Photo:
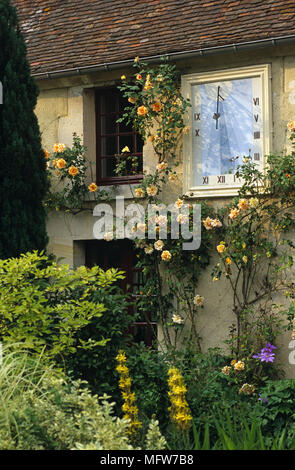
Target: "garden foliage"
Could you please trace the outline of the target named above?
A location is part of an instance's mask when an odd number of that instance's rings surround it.
[[[88,270],[83,266],[75,270],[70,269],[68,265],[56,263],[44,255],[33,252],[14,258],[0,261],[0,338],[5,343],[18,343],[38,354],[44,350],[44,355],[50,360],[58,361],[62,364],[66,357],[74,355],[79,350],[88,351],[90,355],[93,349],[101,353],[102,349],[107,343],[112,332],[112,328],[99,327],[99,321],[106,313],[106,308],[102,301],[107,299],[109,294],[112,303],[123,297],[113,297],[112,287],[115,282],[123,278],[123,272],[113,269],[105,271],[97,267]],[[104,291],[103,299],[99,294]]]
[[[4,351],[4,359],[0,369],[0,397],[1,401],[0,414],[0,450],[135,450],[128,437],[128,421],[116,417],[113,413],[113,404],[106,395],[100,398],[89,391],[81,381],[72,381],[59,372],[45,364],[41,354],[38,358],[25,352],[21,354],[12,351],[6,347]],[[161,449],[165,448],[166,443],[159,430],[157,421],[153,418],[150,422],[145,442],[146,448]]]

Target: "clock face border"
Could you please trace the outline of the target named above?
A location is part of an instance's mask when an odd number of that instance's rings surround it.
[[[265,65],[251,66],[206,72],[196,73],[182,76],[182,92],[185,99],[189,99],[192,105],[193,87],[197,85],[210,84],[219,82],[258,77],[260,81],[261,99],[261,117],[262,121],[261,132],[262,136],[261,141],[260,169],[264,170],[265,164],[265,160],[264,156],[270,153],[271,141],[270,143],[272,117],[271,119],[271,75],[270,64],[263,64]],[[183,163],[184,167],[183,190],[184,194],[189,197],[197,197],[205,198],[209,197],[232,196],[236,195],[240,186],[242,185],[242,181],[235,177],[234,174],[208,175],[208,181],[204,180],[201,186],[194,184],[195,170],[193,163],[193,141],[196,139],[194,135],[196,131],[199,133],[193,114],[193,107],[189,107],[184,118],[185,124],[191,130],[188,134],[183,136]],[[229,180],[226,184],[225,179]],[[200,115],[195,117],[199,119]],[[194,114],[198,114],[197,110]],[[255,162],[254,154],[253,158]]]

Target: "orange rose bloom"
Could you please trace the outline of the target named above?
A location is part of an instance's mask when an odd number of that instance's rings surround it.
[[[68,169],[68,173],[72,176],[74,176],[78,174],[79,172],[78,168],[74,166],[72,166]]]
[[[156,102],[152,104],[152,108],[155,112],[159,112],[162,108],[162,106],[160,102]]]
[[[60,143],[55,143],[57,144],[54,144],[53,148],[54,152],[59,153],[60,153],[64,152],[66,148],[64,144]]]
[[[144,116],[148,113],[148,109],[144,106],[143,105],[141,106],[137,109],[137,114],[140,116]]]
[[[128,99],[128,103],[129,102],[132,104],[136,103],[137,99],[132,97],[129,97]]]
[[[66,161],[62,158],[61,158],[57,160],[56,163],[56,167],[60,169],[61,169],[65,168],[66,164]]]
[[[48,159],[50,155],[50,152],[46,149],[44,149],[44,154],[46,159]]]
[[[142,79],[142,75],[141,74],[137,74],[136,77],[137,80],[141,80]]]
[[[98,188],[98,187],[95,183],[91,183],[88,187],[89,191],[92,192],[96,192]]]

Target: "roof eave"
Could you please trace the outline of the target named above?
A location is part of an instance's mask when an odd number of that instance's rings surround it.
[[[230,52],[240,52],[259,48],[270,47],[274,47],[285,44],[290,44],[295,42],[295,34],[283,36],[244,42],[241,43],[200,48],[187,51],[182,51],[143,57],[140,60],[151,63],[159,62],[163,57],[167,60],[180,60],[198,57],[206,55],[219,54]],[[106,62],[88,66],[70,68],[51,71],[50,72],[32,73],[33,77],[39,80],[45,79],[60,78],[70,76],[93,73],[100,71],[108,71],[122,68],[133,64],[134,59],[126,59],[126,60]]]

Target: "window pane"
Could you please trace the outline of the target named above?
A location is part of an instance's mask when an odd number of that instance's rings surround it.
[[[102,135],[107,134],[115,134],[116,132],[116,125],[117,115],[113,113],[113,114],[106,115],[102,115],[101,118],[101,133]]]
[[[119,139],[119,146],[120,152],[126,146],[129,148],[131,153],[135,152],[135,151],[133,143],[133,135],[121,136],[120,134]]]
[[[126,124],[126,123],[125,119],[124,121],[119,123],[119,131],[120,133],[131,132],[133,131],[132,123]]]
[[[142,174],[142,157],[136,156],[133,160],[126,155],[126,163],[122,168],[120,174],[115,173],[116,162],[115,158],[110,158],[121,152],[126,145],[130,150],[131,154],[138,153],[142,153],[142,138],[136,138],[136,133],[132,126],[132,123],[127,126],[125,122],[121,123],[117,123],[118,118],[122,115],[125,106],[129,105],[127,99],[123,98],[118,90],[115,89],[111,90],[106,90],[104,94],[98,93],[97,97],[99,101],[98,112],[98,116],[97,155],[98,179],[117,177],[118,175],[122,178]]]
[[[138,156],[136,157],[137,159],[137,172],[138,174],[142,174],[143,170],[143,160],[142,156]]]
[[[116,90],[112,91],[111,90],[106,92],[100,97],[100,113],[104,114],[107,113],[113,112],[117,112],[117,110],[118,94],[114,91]]]
[[[122,247],[119,243],[113,242],[111,246],[111,249],[108,250],[108,265],[109,267],[118,268],[122,269],[122,263],[123,265],[122,258]]]
[[[115,137],[102,137],[101,140],[101,153],[102,157],[105,156],[112,156],[116,154],[117,153],[117,149],[116,142],[117,138]]]
[[[143,274],[141,270],[136,270],[134,271],[133,272],[133,293],[136,294],[140,294],[142,290],[143,286]]]
[[[125,108],[130,106],[130,103],[129,103],[127,98],[122,97],[121,93],[119,96],[119,113],[122,114],[125,112]]]
[[[101,163],[101,165],[102,177],[105,178],[111,177],[118,176],[115,172],[116,164],[116,159],[114,158],[102,158]]]
[[[138,153],[142,153],[143,149],[143,144],[144,144],[143,140],[141,136],[137,134],[136,137],[136,152]]]

